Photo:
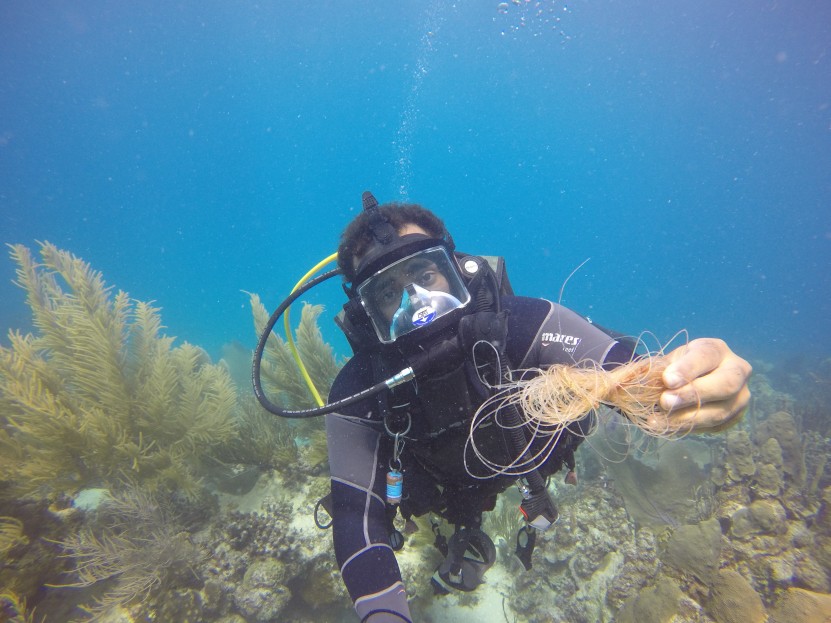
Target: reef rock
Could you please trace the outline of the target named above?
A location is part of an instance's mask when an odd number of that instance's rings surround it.
[[[718,573],[711,591],[711,599],[707,607],[708,613],[714,618],[717,623],[765,623],[767,615],[761,598],[743,576],[736,571],[728,570],[723,570]]]
[[[758,500],[751,503],[749,507],[741,508],[734,513],[731,519],[731,536],[741,539],[758,534],[777,535],[787,533],[788,527],[785,510],[777,500]]]
[[[806,473],[806,468],[803,450],[803,440],[794,417],[785,411],[780,411],[773,414],[760,424],[755,435],[755,441],[764,448],[768,440],[775,439],[781,448],[784,473],[791,478],[792,482],[801,485],[805,483]]]
[[[769,464],[779,469],[781,469],[784,465],[783,455],[781,446],[776,438],[771,437],[762,444],[759,450],[759,459],[762,463]]]
[[[827,623],[831,618],[831,595],[812,592],[797,588],[790,588],[784,596],[778,600],[772,610],[769,623]]]
[[[697,524],[681,526],[674,531],[661,555],[661,559],[682,573],[690,573],[702,583],[708,585],[712,584],[719,567],[722,534],[720,524],[717,519],[710,519]]]
[[[578,495],[562,503],[563,517],[556,527],[542,534],[534,554],[534,567],[531,573],[518,573],[513,584],[513,593],[510,597],[510,607],[527,623],[548,623],[552,621],[588,622],[611,620],[616,604],[610,603],[606,596],[627,558],[634,557],[635,535],[619,497],[613,488],[580,483]],[[629,586],[639,578],[630,578]]]
[[[568,620],[575,621],[581,620],[594,621],[604,620],[606,611],[606,597],[611,584],[623,565],[624,557],[620,552],[609,552],[595,569],[591,575],[580,579],[577,583],[577,589],[563,609]],[[579,577],[576,570],[572,567],[572,577]]]
[[[253,562],[246,572],[242,583],[234,593],[234,599],[239,610],[252,621],[263,622],[277,620],[283,609],[289,601],[291,596],[290,591],[282,583],[287,579],[285,567],[279,561],[272,559],[267,559]]]
[[[637,595],[629,599],[618,613],[615,620],[619,623],[663,623],[671,620],[681,609],[679,604],[684,599],[684,595],[678,586],[671,579],[663,578],[653,587],[646,588]]]
[[[758,467],[755,478],[756,483],[755,492],[761,497],[774,497],[779,495],[783,486],[783,481],[781,471],[774,464],[764,463]]]
[[[797,559],[794,574],[797,584],[812,590],[820,592],[828,592],[831,588],[826,570],[807,552],[802,552]]]
[[[822,493],[822,501],[816,519],[816,525],[820,533],[826,536],[831,536],[831,487],[826,487]]]
[[[756,471],[756,467],[753,458],[754,446],[748,433],[743,430],[735,430],[727,433],[726,438],[727,450],[724,467],[730,480],[735,481],[740,481],[744,478],[755,475]]]
[[[636,593],[640,590],[657,575],[661,564],[657,556],[654,534],[647,527],[638,531],[634,544],[624,543],[621,550],[624,556],[624,563],[620,571],[610,585],[606,594],[606,601],[613,611],[619,610],[628,597]]]
[[[178,623],[202,623],[205,619],[205,615],[200,592],[193,590],[174,590],[166,593],[165,598],[158,606],[156,610],[158,620],[167,621],[175,621]]]
[[[297,591],[304,602],[315,609],[349,602],[337,566],[333,564],[330,556],[320,556],[313,561],[304,571],[303,581]]]

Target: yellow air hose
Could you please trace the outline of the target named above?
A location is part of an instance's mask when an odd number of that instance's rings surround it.
[[[304,365],[295,344],[291,333],[290,318],[290,312],[291,306],[286,308],[284,315],[284,328],[286,336],[286,340],[302,376],[306,384],[319,407],[324,406],[324,401],[315,387],[313,382]],[[292,294],[324,266],[332,262],[337,260],[337,253],[333,253],[318,263],[303,276],[292,289]]]

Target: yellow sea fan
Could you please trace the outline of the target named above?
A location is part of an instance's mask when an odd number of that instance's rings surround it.
[[[66,540],[56,542],[64,552],[62,556],[74,560],[73,578],[65,583],[50,586],[87,588],[103,581],[110,580],[107,591],[97,594],[95,603],[85,607],[95,620],[113,606],[121,606],[133,601],[144,602],[156,588],[174,585],[177,578],[204,558],[204,552],[190,540],[177,521],[163,504],[144,491],[127,489],[104,500],[98,512],[106,520],[95,526],[88,526],[68,536]]]
[[[212,364],[205,352],[194,345],[173,346],[174,338],[159,334],[162,328],[159,311],[149,303],[131,301],[126,292],[113,293],[100,274],[78,258],[47,243],[40,244],[41,263],[36,263],[29,249],[21,245],[10,246],[12,258],[18,263],[17,284],[26,290],[36,335],[9,334],[10,347],[0,346],[0,457],[15,456],[15,461],[0,460],[7,484],[19,495],[31,493],[42,487],[52,491],[70,491],[86,486],[146,485],[151,488],[174,488],[181,482],[192,492],[201,456],[234,436],[233,412],[236,404],[236,391],[225,368]]]

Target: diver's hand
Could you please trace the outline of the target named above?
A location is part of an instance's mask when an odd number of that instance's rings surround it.
[[[750,399],[750,393],[747,382],[752,370],[749,363],[732,352],[723,340],[711,338],[694,339],[687,344],[674,350],[667,355],[671,363],[663,373],[663,381],[667,388],[663,393],[660,400],[662,408],[669,412],[669,424],[675,432],[718,432],[738,422]]]

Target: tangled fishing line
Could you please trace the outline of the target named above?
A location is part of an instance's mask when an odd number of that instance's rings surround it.
[[[660,396],[666,389],[662,376],[670,361],[662,349],[656,353],[641,356],[608,371],[594,361],[579,365],[554,365],[544,370],[527,370],[518,379],[507,384],[497,393],[480,406],[473,418],[465,452],[467,466],[469,451],[490,470],[492,475],[521,476],[546,460],[566,431],[581,437],[590,435],[597,419],[585,417],[606,405],[652,437],[677,438],[685,433],[670,425],[668,414],[660,405]],[[477,444],[477,433],[494,423],[505,429],[510,428],[502,415],[510,405],[516,406],[523,417],[520,425],[526,429],[527,447],[510,465],[502,465],[488,458],[482,444]],[[473,473],[469,467],[470,476],[484,478]]]

